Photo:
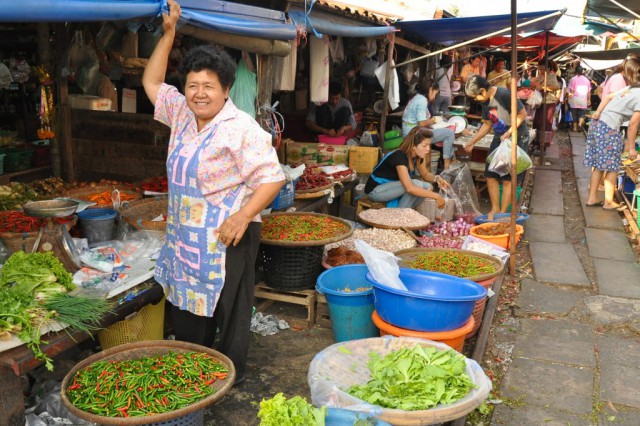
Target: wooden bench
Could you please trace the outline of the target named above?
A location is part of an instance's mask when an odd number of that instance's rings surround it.
[[[378,209],[386,207],[386,203],[382,202],[376,202],[372,201],[365,194],[356,201],[356,219],[361,212],[370,209]]]
[[[263,300],[256,304],[256,310],[263,313],[275,303],[273,302],[279,302],[291,305],[298,305],[306,309],[306,318],[295,317],[290,315],[276,315],[280,318],[288,322],[292,327],[306,329],[310,329],[315,325],[316,317],[316,291],[311,289],[307,290],[279,290],[271,288],[262,283],[258,283],[255,288],[255,298]]]

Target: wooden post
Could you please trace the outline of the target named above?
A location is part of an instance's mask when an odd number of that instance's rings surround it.
[[[395,40],[395,34],[391,33],[389,36],[389,40],[387,56],[387,63],[385,79],[383,99],[384,103],[383,112],[382,112],[380,128],[378,135],[378,144],[381,148],[383,146],[385,129],[386,127],[386,121],[389,109],[389,105],[388,100],[390,88],[390,81],[393,69],[392,63]]]
[[[53,142],[52,147],[53,170],[55,176],[62,176],[68,181],[74,181],[76,177],[74,165],[72,133],[71,130],[71,110],[68,97],[68,78],[60,76],[60,71],[56,71],[56,76],[58,100],[56,137]],[[63,57],[64,51],[68,46],[68,39],[64,23],[57,23],[55,27],[56,47],[56,57],[59,58]],[[64,164],[64,173],[62,166]]]
[[[518,75],[517,70],[517,0],[511,0],[511,83],[510,87],[511,95],[511,125],[512,129],[511,148],[511,195],[511,211],[509,237],[509,250],[510,254],[509,263],[509,273],[514,276],[516,272],[516,228],[517,210],[516,205],[517,183],[517,143],[518,139],[517,120],[518,111],[517,84]],[[505,191],[504,196],[508,196]]]

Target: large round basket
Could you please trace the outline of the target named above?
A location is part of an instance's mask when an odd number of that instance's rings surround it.
[[[385,229],[405,229],[410,231],[414,231],[424,229],[428,227],[430,221],[425,215],[424,218],[426,219],[426,223],[423,225],[412,226],[408,225],[392,225],[384,224],[372,221],[362,217],[362,213],[367,210],[365,210],[359,214],[358,213],[357,220],[365,224],[376,228]],[[420,213],[416,211],[416,214],[420,214]]]
[[[267,286],[282,290],[297,290],[313,288],[319,275],[324,269],[322,265],[322,259],[325,245],[347,238],[353,234],[353,228],[352,224],[342,219],[321,214],[297,212],[293,213],[276,213],[262,217],[266,220],[270,217],[284,215],[328,217],[345,225],[348,229],[344,234],[323,240],[309,241],[286,241],[261,239],[259,257],[264,273],[264,279]]]
[[[466,250],[443,248],[421,248],[413,248],[400,250],[393,253],[401,259],[400,267],[409,267],[404,261],[410,261],[422,253],[437,252],[452,252],[465,254],[479,258],[485,259],[495,265],[497,271],[487,274],[482,274],[474,276],[464,277],[481,285],[486,289],[489,290],[497,278],[504,271],[504,266],[498,258],[487,254]],[[486,298],[476,301],[472,315],[475,321],[473,328],[465,337],[470,338],[476,334],[482,323],[486,302]]]
[[[340,342],[326,348],[315,356],[309,365],[308,381],[311,392],[312,403],[317,406],[345,408],[373,414],[378,418],[394,425],[432,425],[454,420],[464,416],[482,404],[487,397],[492,387],[491,382],[476,361],[466,358],[466,372],[477,387],[470,390],[466,396],[452,404],[440,405],[427,410],[408,411],[387,408],[371,405],[347,393],[346,389],[353,385],[359,385],[367,383],[371,376],[368,366],[371,352],[375,352],[382,356],[405,347],[420,345],[426,347],[435,347],[441,350],[452,350],[446,344],[413,337],[396,337],[386,336]]]
[[[132,202],[121,211],[121,216],[123,220],[138,230],[145,230],[166,231],[166,220],[159,221],[154,219],[162,215],[166,216],[168,208],[168,197],[154,197],[152,198],[146,198]]]
[[[118,346],[98,353],[82,361],[72,368],[63,379],[61,389],[61,397],[64,404],[69,411],[81,419],[103,425],[170,425],[193,426],[197,424],[202,424],[204,409],[219,400],[232,388],[236,374],[233,364],[229,358],[217,351],[203,346],[184,342],[158,340],[131,343]],[[147,356],[163,355],[169,352],[183,353],[188,352],[197,352],[206,353],[213,356],[222,362],[229,371],[226,380],[216,380],[211,386],[215,388],[214,393],[199,401],[180,409],[166,413],[146,416],[126,417],[108,417],[97,415],[80,410],[73,405],[66,395],[66,390],[77,372],[99,361],[118,361],[141,358]]]
[[[106,191],[113,191],[117,189],[122,193],[124,193],[131,198],[128,202],[140,199],[143,196],[138,192],[132,189],[120,186],[110,185],[100,185],[91,187],[90,186],[72,189],[66,191],[61,195],[65,197],[78,199],[86,201],[90,201],[88,198],[89,195]],[[111,201],[107,204],[98,204],[94,206],[90,206],[89,208],[99,208],[112,205]]]

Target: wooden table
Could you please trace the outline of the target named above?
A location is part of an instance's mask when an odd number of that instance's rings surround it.
[[[338,183],[334,186],[334,196],[330,203],[330,193],[317,198],[295,200],[294,205],[295,211],[304,212],[319,212],[332,215],[338,217],[342,217],[343,210],[342,201],[343,196],[349,191],[355,188],[359,182],[357,178],[356,179],[349,181]],[[289,209],[281,209],[277,211],[286,211]]]
[[[20,377],[44,363],[34,358],[33,353],[25,344],[0,353],[0,413],[0,424],[17,425],[24,425],[25,418],[24,399]],[[148,304],[156,304],[161,300],[164,294],[161,286],[152,279],[115,298],[114,302],[124,300],[114,308],[114,312],[106,314],[100,323],[101,327],[106,327],[124,319],[133,313],[138,311]],[[63,330],[42,336],[42,340],[48,343],[40,345],[42,350],[48,357],[54,357],[71,348],[90,337],[90,334],[77,332],[70,335]],[[126,297],[134,293],[136,297]],[[140,289],[139,293],[135,294],[136,289]]]

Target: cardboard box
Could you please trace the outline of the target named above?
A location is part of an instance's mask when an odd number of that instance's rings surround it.
[[[69,97],[69,101],[71,108],[76,109],[84,109],[104,111],[111,111],[112,103],[110,99],[95,96],[79,94],[70,94]]]
[[[353,146],[349,151],[349,167],[353,169],[358,173],[371,173],[380,160],[380,149],[376,147],[367,147]]]
[[[318,150],[322,144],[320,144],[313,142],[288,142],[286,145],[286,160],[289,165],[293,164],[297,165],[303,163],[306,165],[316,165],[317,163]]]
[[[319,144],[317,157],[317,161],[319,165],[333,165],[342,164],[347,165],[349,156],[349,146]]]

